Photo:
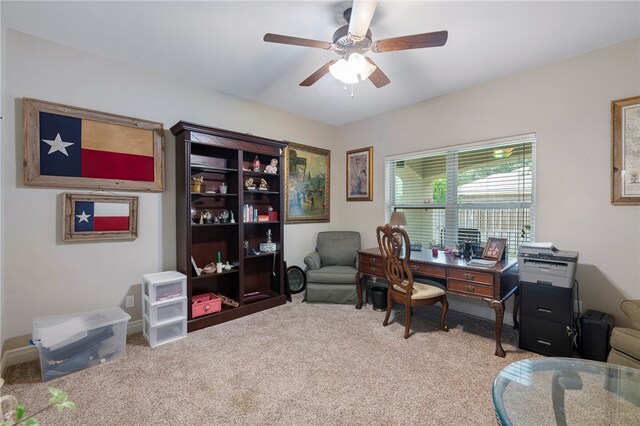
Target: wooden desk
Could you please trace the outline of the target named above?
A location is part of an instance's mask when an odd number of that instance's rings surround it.
[[[409,263],[415,278],[425,277],[434,278],[446,286],[447,293],[454,294],[470,298],[484,300],[495,310],[495,324],[496,356],[505,357],[505,353],[501,345],[501,333],[504,315],[505,301],[517,291],[517,263],[516,259],[499,262],[492,268],[484,268],[468,266],[466,260],[449,255],[440,252],[437,258],[433,256],[430,249],[424,249],[420,251],[411,251]],[[355,307],[360,310],[363,304],[362,292],[365,276],[372,276],[385,277],[380,249],[376,247],[358,251],[359,273],[357,283],[358,303]],[[514,311],[514,324],[517,329],[517,302]]]

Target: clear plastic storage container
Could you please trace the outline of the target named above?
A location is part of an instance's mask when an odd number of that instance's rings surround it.
[[[176,271],[167,271],[163,272],[147,274],[143,275],[143,293],[149,300],[152,303],[160,302],[169,299],[182,297],[186,296],[186,276]]]
[[[126,351],[126,339],[127,323],[131,317],[120,308],[107,309],[74,314],[33,318],[32,340],[39,349],[42,381],[46,381],[98,364],[123,356]]]

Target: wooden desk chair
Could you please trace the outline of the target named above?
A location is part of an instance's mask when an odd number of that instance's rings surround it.
[[[412,272],[409,266],[410,250],[410,243],[408,235],[404,229],[387,224],[377,227],[377,241],[383,257],[383,265],[386,279],[389,282],[387,308],[383,326],[387,326],[393,301],[405,305],[406,311],[406,323],[404,337],[405,339],[409,337],[410,326],[413,306],[434,304],[440,302],[442,306],[442,311],[440,321],[440,326],[443,331],[448,332],[448,328],[445,324],[445,319],[448,308],[448,303],[445,291],[437,286],[414,282]]]

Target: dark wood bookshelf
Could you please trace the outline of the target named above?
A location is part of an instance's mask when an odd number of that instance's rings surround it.
[[[274,158],[278,159],[279,168],[283,165],[285,142],[264,138],[257,136],[180,121],[170,129],[176,137],[176,201],[177,269],[187,276],[187,294],[189,301],[192,296],[209,292],[221,294],[238,302],[239,307],[231,307],[223,304],[220,312],[193,318],[189,308],[187,328],[189,332],[221,323],[286,303],[284,287],[284,225],[283,221],[257,222],[243,222],[243,204],[251,204],[260,215],[267,214],[270,205],[280,216],[284,213],[284,183],[282,174],[248,171],[256,155],[264,166]],[[196,276],[191,259],[200,267],[216,261],[220,251],[222,264],[228,261],[235,267],[218,273],[202,273]],[[234,214],[235,223],[198,223],[203,210],[210,210],[215,218],[223,208]],[[244,242],[255,248],[267,240],[268,229],[272,235],[272,242],[278,244],[279,251],[246,256],[244,252]],[[269,191],[245,190],[244,185],[245,178],[257,176],[266,179],[269,185]],[[191,192],[190,184],[193,177],[202,177],[204,186],[210,192]],[[227,186],[228,192],[222,195],[218,190],[223,183]],[[196,209],[195,224],[191,220],[191,207]]]

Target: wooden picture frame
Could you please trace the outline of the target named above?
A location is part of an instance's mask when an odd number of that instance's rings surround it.
[[[482,256],[483,259],[488,259],[497,261],[501,260],[506,246],[507,240],[506,238],[489,237],[486,242]]]
[[[285,149],[284,157],[285,189],[285,223],[330,222],[330,151],[323,149],[294,143],[290,143]]]
[[[373,168],[373,146],[365,148],[347,151],[346,156],[346,201],[373,201],[373,178],[372,174]]]
[[[23,97],[24,121],[24,184],[28,186],[127,190],[144,191],[164,191],[163,141],[164,131],[162,123],[133,118]]]
[[[72,193],[63,193],[63,241],[112,240],[131,240],[138,237],[138,196],[105,195]]]
[[[615,205],[635,205],[640,204],[640,96],[616,100],[611,102],[612,150],[612,192],[611,203]]]

